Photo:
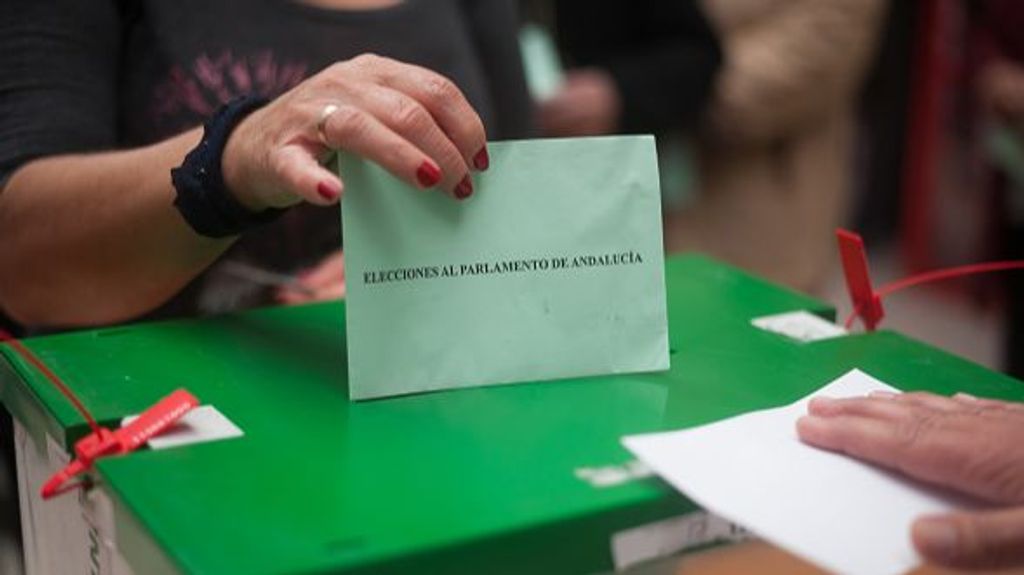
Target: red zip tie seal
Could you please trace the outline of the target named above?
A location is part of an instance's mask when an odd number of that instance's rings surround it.
[[[82,482],[68,483],[71,479],[91,469],[95,460],[101,457],[124,454],[136,450],[152,438],[170,427],[189,411],[198,405],[198,400],[190,393],[183,389],[178,389],[165,397],[142,413],[139,417],[130,424],[113,431],[103,427],[79,440],[74,447],[76,459],[54,475],[41,488],[41,497],[46,500],[80,486]]]
[[[1012,260],[978,263],[929,271],[891,282],[876,290],[872,287],[868,270],[866,254],[863,239],[857,234],[840,228],[836,231],[847,287],[854,308],[844,323],[848,330],[856,318],[860,317],[868,331],[873,331],[884,316],[881,300],[895,292],[922,284],[971,275],[1001,271],[1024,270],[1024,260]]]
[[[82,481],[69,483],[74,478],[90,470],[95,460],[101,457],[126,453],[136,450],[152,438],[170,427],[200,402],[184,388],[174,391],[146,410],[133,422],[115,431],[100,426],[73,392],[30,350],[4,330],[0,329],[0,342],[6,343],[26,361],[32,365],[50,381],[72,404],[83,417],[92,430],[90,434],[77,441],[74,447],[76,459],[52,476],[41,488],[41,496],[45,500],[83,485]]]
[[[865,247],[862,238],[857,234],[844,229],[837,229],[836,233],[847,287],[853,306],[852,317],[860,316],[867,330],[873,331],[885,314],[881,301],[881,297],[873,290],[869,273]],[[850,319],[845,326],[848,330],[852,324]]]

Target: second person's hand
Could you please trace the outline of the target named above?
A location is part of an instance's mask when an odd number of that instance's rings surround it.
[[[1024,404],[977,398],[962,393],[950,398],[927,393],[915,392],[902,394],[876,393],[869,397],[842,399],[814,398],[809,405],[809,415],[798,420],[797,428],[800,438],[811,445],[839,452],[896,470],[923,481],[967,494],[996,505],[993,509],[920,518],[913,524],[912,537],[915,545],[925,558],[934,563],[957,568],[987,568],[1024,567]]]
[[[295,280],[294,285],[284,286],[277,291],[276,298],[280,303],[289,304],[310,303],[344,298],[346,292],[344,255],[343,251],[337,251],[304,272]]]

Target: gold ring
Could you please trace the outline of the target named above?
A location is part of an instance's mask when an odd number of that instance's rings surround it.
[[[327,121],[331,115],[338,111],[339,106],[332,104],[327,104],[321,111],[316,126],[317,133],[320,141],[325,147],[332,148],[328,141],[325,130]]]

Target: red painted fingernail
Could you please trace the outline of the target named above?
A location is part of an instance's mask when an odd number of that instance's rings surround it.
[[[457,184],[454,190],[455,197],[461,200],[465,199],[471,196],[473,192],[473,187],[472,182],[468,174]]]
[[[489,156],[488,151],[486,145],[476,153],[473,159],[473,163],[476,169],[482,171],[488,169],[489,165]]]
[[[424,161],[417,170],[416,175],[419,182],[423,187],[431,187],[437,184],[442,179],[442,174],[439,168],[431,162],[427,161]]]
[[[322,197],[326,200],[331,201],[335,200],[340,195],[341,191],[337,186],[327,181],[321,181],[317,187],[317,191],[321,197]]]

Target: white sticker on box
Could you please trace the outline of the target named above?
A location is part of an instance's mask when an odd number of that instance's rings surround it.
[[[575,477],[589,483],[594,487],[601,488],[617,486],[638,479],[650,477],[654,474],[645,464],[637,460],[632,460],[621,465],[612,465],[597,467],[581,467],[574,470]]]
[[[848,334],[847,330],[818,316],[803,310],[754,318],[751,322],[754,326],[764,330],[780,334],[801,342],[811,342],[843,336]]]
[[[612,557],[616,570],[622,570],[643,562],[668,556],[686,550],[715,543],[734,542],[754,538],[750,532],[737,524],[705,511],[695,511],[690,513],[643,525],[613,534],[611,542]]]
[[[173,426],[162,433],[150,439],[147,443],[151,449],[163,449],[197,443],[243,436],[243,431],[212,405],[207,405],[194,408],[187,413]],[[125,417],[122,421],[122,426],[128,425],[139,416],[134,415]]]

